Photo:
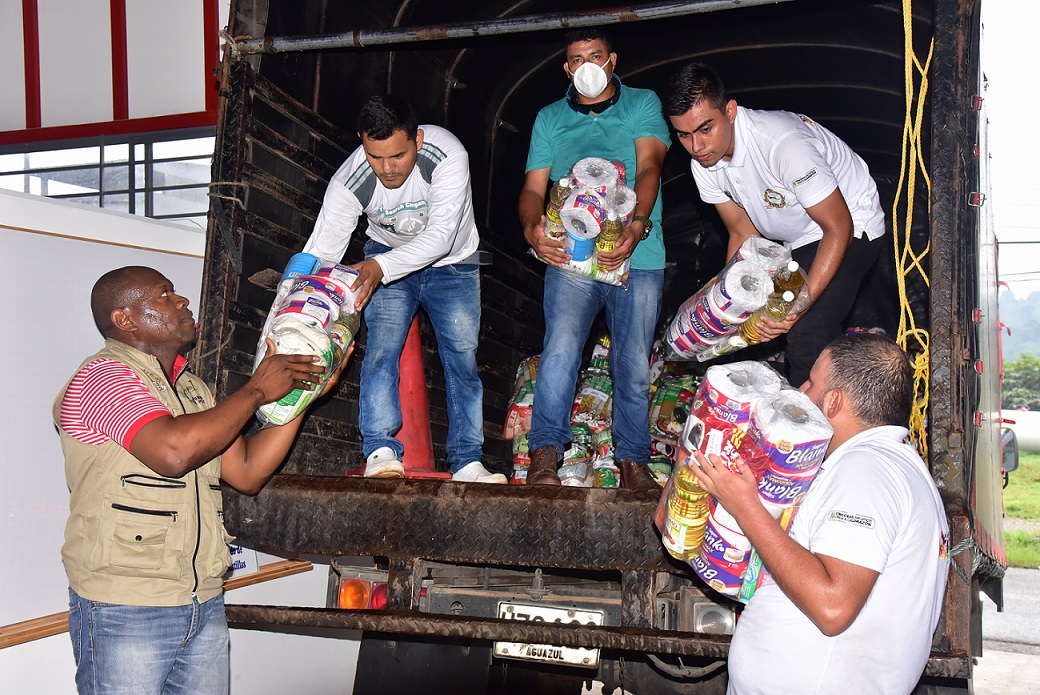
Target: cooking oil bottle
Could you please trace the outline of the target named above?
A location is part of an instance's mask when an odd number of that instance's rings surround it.
[[[799,263],[792,260],[785,265],[778,269],[774,275],[774,292],[779,293],[786,291],[791,291],[796,297],[805,281],[805,276],[800,270]]]
[[[613,250],[623,230],[622,224],[616,212],[612,210],[608,212],[607,217],[602,226],[596,241],[596,249],[597,253],[605,253]]]
[[[560,217],[560,210],[572,191],[574,184],[573,179],[568,175],[559,180],[550,191],[548,203],[545,212],[546,219],[545,232],[548,237],[562,241],[567,234]]]
[[[681,457],[676,463],[671,490],[667,503],[667,509],[662,536],[665,547],[673,557],[689,562],[700,553],[709,512],[707,492],[702,489],[688,462],[688,457]]]
[[[790,290],[786,290],[781,293],[775,292],[769,296],[766,304],[754,312],[740,325],[739,332],[741,337],[749,344],[756,344],[764,341],[760,333],[762,318],[781,320],[787,315],[794,302],[795,294]]]

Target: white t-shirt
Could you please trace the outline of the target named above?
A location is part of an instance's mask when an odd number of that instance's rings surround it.
[[[805,116],[785,111],[754,110],[738,107],[735,123],[734,154],[729,162],[721,160],[709,169],[691,159],[691,170],[703,201],[716,204],[731,200],[745,210],[759,233],[790,248],[797,248],[819,240],[823,235],[822,229],[804,210],[819,203],[839,187],[851,213],[856,239],[865,235],[872,240],[885,234],[884,218],[876,186],[864,161],[833,133]]]
[[[903,442],[907,429],[886,425],[864,431],[843,444],[826,459],[794,518],[790,537],[811,551],[875,570],[881,574],[859,615],[845,632],[833,637],[825,636],[770,579],[760,587],[740,617],[729,651],[730,695],[769,694],[901,695],[912,692],[926,664],[940,612],[948,573],[948,527],[944,508],[932,478],[913,447]]]
[[[368,237],[393,249],[375,257],[383,271],[384,284],[430,266],[445,266],[464,261],[477,250],[479,238],[474,218],[468,155],[460,141],[446,129],[433,125],[419,125],[425,136],[412,173],[399,188],[389,190],[379,180],[368,163],[363,148],[359,146],[335,173],[328,187],[312,233],[303,250],[322,259],[340,262],[362,213],[368,216]]]

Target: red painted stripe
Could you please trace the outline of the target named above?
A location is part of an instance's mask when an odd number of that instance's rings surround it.
[[[39,39],[39,25],[38,8],[36,0],[22,0],[23,42],[24,62],[25,100],[25,114],[26,128],[39,128],[41,124],[41,93]]]
[[[111,51],[112,73],[112,95],[113,100],[112,111],[114,120],[125,120],[129,118],[127,25],[126,8],[125,0],[110,0]]]
[[[94,137],[105,135],[121,135],[202,126],[212,126],[216,124],[217,114],[215,110],[208,111],[107,122],[0,132],[0,145],[19,144]]]
[[[216,112],[219,83],[217,75],[219,56],[219,9],[218,0],[203,0],[203,23],[205,60],[204,58],[205,111]]]

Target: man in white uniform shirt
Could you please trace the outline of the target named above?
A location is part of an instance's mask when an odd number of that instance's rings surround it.
[[[787,333],[788,378],[793,385],[802,383],[824,346],[841,334],[863,281],[879,255],[885,224],[877,189],[865,162],[833,133],[807,117],[784,111],[747,110],[728,97],[720,78],[708,65],[697,62],[685,65],[673,79],[665,111],[681,143],[692,156],[691,169],[702,200],[714,204],[729,233],[728,259],[749,236],[759,235],[786,245],[807,274],[807,281],[791,312],[781,321],[765,320],[762,335],[767,341]]]
[[[402,424],[399,394],[399,360],[411,320],[420,306],[427,312],[433,327],[444,371],[449,423],[446,451],[453,479],[467,482],[506,483],[505,475],[489,472],[482,466],[483,424],[482,389],[476,359],[480,322],[480,282],[477,249],[479,240],[474,218],[467,151],[455,136],[442,127],[418,124],[411,105],[391,95],[377,95],[368,100],[358,116],[358,133],[362,143],[332,177],[312,234],[302,251],[339,263],[363,212],[368,220],[365,260],[349,266],[358,271],[355,308],[364,312],[368,335],[361,371],[359,423],[363,438],[366,477],[403,477],[403,444],[394,437]]]
[[[699,466],[694,469],[702,486],[730,512],[760,555],[770,575],[753,596],[738,622],[729,653],[729,695],[766,694],[907,694],[914,689],[924,670],[941,609],[949,567],[949,531],[943,504],[925,463],[904,438],[913,400],[913,371],[902,349],[885,336],[862,333],[843,336],[826,347],[801,390],[814,401],[834,428],[827,456],[797,512],[788,536],[760,502],[753,472],[741,461],[734,475],[716,456],[696,456]]]

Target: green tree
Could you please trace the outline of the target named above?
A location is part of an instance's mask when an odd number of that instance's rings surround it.
[[[1002,390],[1002,401],[1004,409],[1017,409],[1023,406],[1030,410],[1040,410],[1040,358],[1027,353],[1022,355],[1016,360],[1004,363],[1004,376]]]

